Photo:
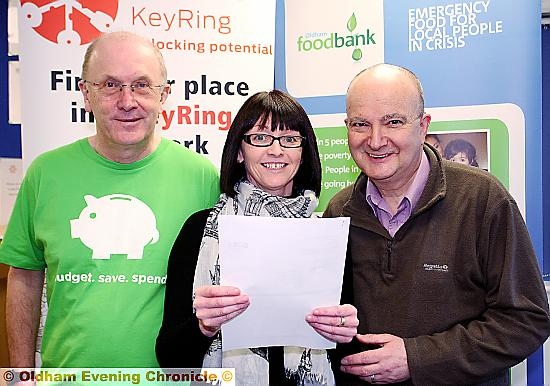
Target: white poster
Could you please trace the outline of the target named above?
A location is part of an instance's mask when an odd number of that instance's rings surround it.
[[[0,158],[0,240],[2,237],[7,224],[16,199],[23,176],[21,159],[5,158]]]

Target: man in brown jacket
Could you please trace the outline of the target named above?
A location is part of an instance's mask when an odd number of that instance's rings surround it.
[[[509,368],[520,362],[539,347],[550,334],[548,302],[535,255],[526,227],[515,201],[497,179],[480,169],[443,160],[437,151],[423,143],[432,117],[425,113],[422,87],[414,74],[405,68],[381,63],[365,70],[352,79],[346,98],[348,141],[352,156],[362,172],[355,184],[338,193],[331,201],[325,213],[325,217],[350,216],[351,224],[342,301],[356,305],[360,322],[356,340],[350,344],[339,345],[332,359],[338,384],[347,385],[369,383],[506,385],[510,383]]]

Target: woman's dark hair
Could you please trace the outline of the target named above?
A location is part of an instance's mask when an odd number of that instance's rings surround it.
[[[280,90],[273,90],[268,92],[258,92],[247,99],[237,113],[229,129],[222,155],[220,174],[220,185],[221,191],[231,197],[236,195],[234,188],[235,184],[247,175],[243,164],[237,161],[238,153],[243,140],[243,135],[258,123],[263,128],[269,119],[271,131],[294,130],[299,132],[306,140],[302,147],[301,164],[293,180],[293,195],[299,194],[306,189],[314,191],[318,197],[321,189],[321,167],[316,139],[311,123],[302,106],[290,95]]]
[[[470,165],[478,167],[476,149],[470,142],[463,139],[454,139],[448,143],[445,147],[444,152],[444,159],[450,159],[460,152],[464,153],[467,157]]]

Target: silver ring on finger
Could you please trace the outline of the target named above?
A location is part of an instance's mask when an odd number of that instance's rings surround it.
[[[341,316],[340,317],[340,322],[338,326],[341,327],[345,325],[345,317]]]

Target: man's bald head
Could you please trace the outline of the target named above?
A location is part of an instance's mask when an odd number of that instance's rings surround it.
[[[417,92],[418,102],[418,115],[424,114],[424,94],[422,86],[416,75],[411,71],[403,67],[395,65],[383,63],[380,63],[367,68],[358,73],[352,80],[349,85],[347,93],[349,93],[356,83],[361,82],[370,77],[381,79],[393,79],[397,81],[411,82]]]
[[[82,69],[82,79],[86,79],[89,71],[89,63],[91,58],[99,47],[105,44],[109,44],[110,41],[128,41],[129,44],[142,44],[149,47],[157,58],[159,62],[162,80],[165,82],[167,79],[167,72],[164,59],[160,51],[157,47],[153,45],[151,41],[143,37],[133,33],[124,31],[118,31],[109,33],[103,34],[93,41],[88,47],[85,54]]]

